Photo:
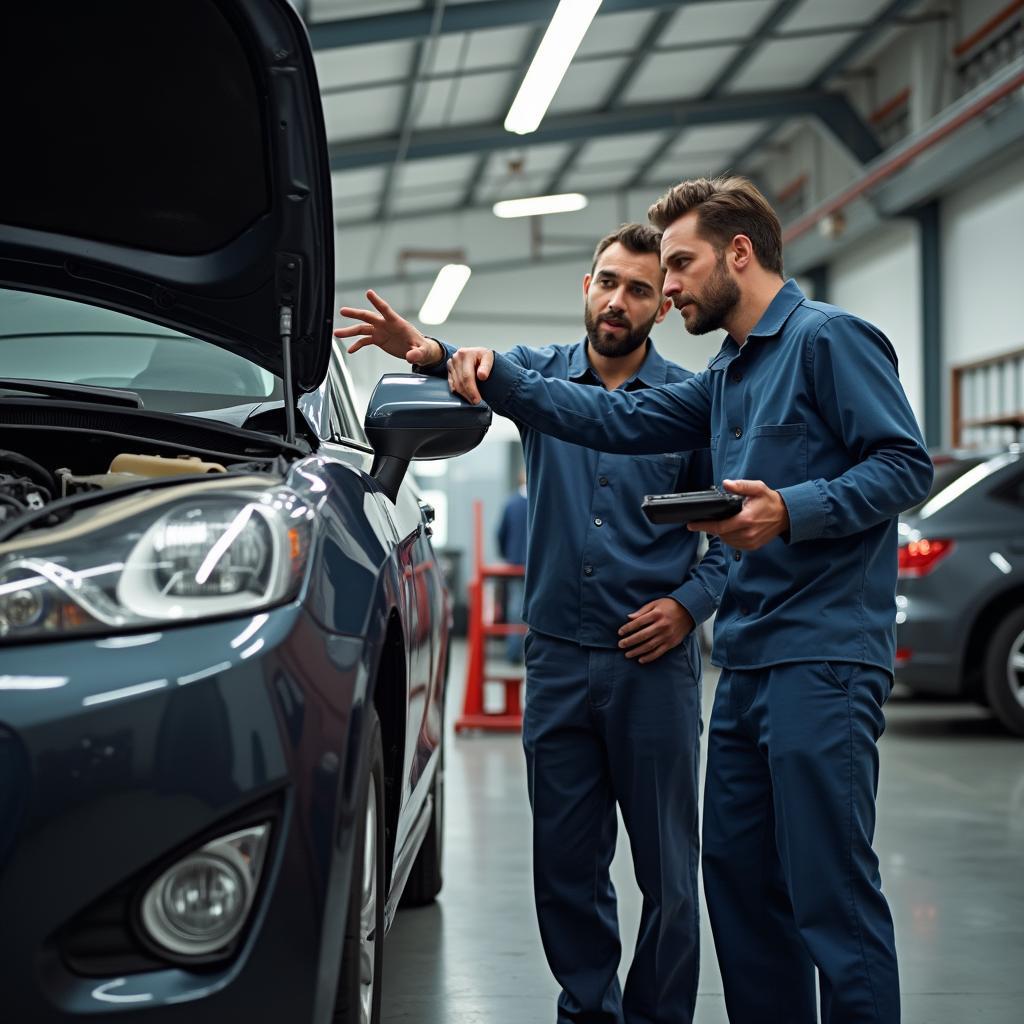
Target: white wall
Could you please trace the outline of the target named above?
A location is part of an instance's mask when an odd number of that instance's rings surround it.
[[[847,251],[830,266],[831,301],[876,325],[882,330],[894,345],[899,360],[900,378],[919,422],[923,423],[922,342],[918,229],[914,222],[904,221],[893,223]]]
[[[1021,257],[1021,244],[1024,237],[1024,158],[1019,158],[944,198],[942,208],[942,256],[944,340],[947,366],[967,362],[1024,346],[1024,264]]]

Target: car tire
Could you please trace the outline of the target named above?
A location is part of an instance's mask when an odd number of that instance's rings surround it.
[[[430,825],[413,866],[402,897],[402,906],[409,907],[424,906],[433,902],[440,893],[443,883],[442,869],[444,830],[444,747],[442,743],[437,767],[431,785],[432,808]]]
[[[380,1024],[383,966],[385,887],[385,836],[383,754],[380,724],[375,708],[370,707],[367,712],[367,774],[358,810],[348,909],[333,1020],[335,1024]]]
[[[990,708],[1004,726],[1017,735],[1024,736],[1024,608],[1019,608],[1010,612],[997,626],[989,643],[985,664],[985,691]]]

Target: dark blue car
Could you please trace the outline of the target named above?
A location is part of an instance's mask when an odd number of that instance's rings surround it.
[[[105,0],[7,11],[1,83],[9,99],[0,201],[0,1019],[8,1024],[149,1019],[172,1022],[379,1020],[384,935],[400,901],[428,903],[441,888],[443,707],[450,604],[430,541],[432,515],[405,474],[411,459],[458,455],[481,441],[490,413],[452,398],[444,382],[402,375],[381,381],[362,426],[331,333],[335,271],[329,159],[313,65],[302,23],[285,0]]]

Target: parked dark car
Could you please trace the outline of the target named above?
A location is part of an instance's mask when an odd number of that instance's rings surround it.
[[[317,85],[303,24],[285,0],[102,2],[6,11],[1,81],[8,99],[0,208],[0,749],[0,1017],[9,1024],[150,1019],[172,1023],[378,1021],[384,936],[400,900],[430,902],[441,888],[443,708],[450,604],[430,545],[431,513],[404,477],[410,459],[458,455],[482,440],[491,414],[450,396],[445,382],[401,374],[381,380],[361,428],[344,366],[331,342],[334,276],[331,182]]]
[[[897,678],[918,693],[964,696],[985,703],[1009,730],[1024,736],[1024,451],[1017,446],[995,453],[954,455],[937,461],[935,480],[929,499],[902,517],[897,618]]]

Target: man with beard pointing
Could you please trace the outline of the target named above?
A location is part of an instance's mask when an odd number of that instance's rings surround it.
[[[551,438],[520,423],[530,489],[524,618],[530,628],[526,640],[526,699],[523,730],[533,822],[534,887],[540,930],[549,965],[562,989],[558,1002],[558,1024],[691,1024],[695,1005],[699,962],[697,877],[701,659],[694,627],[716,611],[724,583],[726,559],[716,538],[702,560],[697,561],[697,535],[679,527],[651,525],[639,511],[644,494],[703,489],[712,484],[710,455],[705,451],[641,457],[605,454]],[[686,380],[693,374],[659,356],[648,334],[672,306],[662,296],[659,231],[633,223],[602,239],[583,283],[586,338],[576,344],[512,349],[505,357],[524,368],[583,387],[633,391]],[[372,311],[342,307],[341,314],[361,322],[334,332],[340,338],[357,338],[350,351],[373,344],[427,372],[444,375],[455,349],[425,337],[371,292]],[[643,902],[638,944],[623,993],[616,977],[621,953],[614,891],[609,874],[617,832],[616,803],[624,816]]]

